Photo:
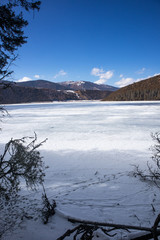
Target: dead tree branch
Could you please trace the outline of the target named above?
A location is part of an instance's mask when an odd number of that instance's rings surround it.
[[[73,236],[73,240],[76,240],[79,235],[80,238],[78,239],[83,240],[92,240],[94,232],[99,229],[107,236],[112,237],[116,237],[114,236],[118,234],[116,233],[110,234],[111,232],[119,230],[124,230],[130,232],[129,230],[136,230],[144,232],[142,234],[142,235],[130,238],[130,240],[146,240],[151,239],[158,240],[158,236],[160,236],[160,230],[158,229],[158,225],[160,221],[160,215],[158,215],[152,228],[136,226],[128,225],[116,224],[100,222],[88,221],[84,220],[80,220],[72,218],[68,218],[68,221],[79,224],[79,225],[72,229],[68,230],[60,237],[56,240],[62,240],[71,235],[74,234]]]
[[[148,162],[147,163],[147,170],[143,170],[138,167],[140,166],[135,166],[134,165],[135,169],[133,172],[133,176],[138,177],[136,176],[140,177],[141,180],[146,181],[150,181],[150,182],[155,184],[159,189],[160,187],[160,132],[158,132],[154,134],[152,133],[151,135],[154,142],[155,140],[155,145],[151,147],[151,149],[153,153],[152,159],[152,163]]]
[[[22,179],[24,179],[26,183],[27,187],[31,188],[32,189],[36,189],[36,186],[43,183],[45,175],[44,171],[46,167],[44,166],[44,162],[42,161],[42,157],[40,156],[40,152],[37,150],[46,140],[40,143],[36,143],[37,139],[37,136],[35,132],[35,136],[31,138],[32,137],[24,137],[20,139],[11,139],[5,146],[4,151],[2,155],[0,155],[0,196],[4,195],[5,197],[9,196],[12,192],[18,192],[21,178]]]

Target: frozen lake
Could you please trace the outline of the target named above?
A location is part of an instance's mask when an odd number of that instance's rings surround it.
[[[86,219],[120,223],[150,226],[154,222],[156,215],[160,210],[160,205],[157,187],[155,187],[140,181],[136,178],[132,177],[130,173],[134,168],[134,164],[139,165],[143,168],[146,168],[146,162],[151,160],[152,153],[149,149],[154,143],[150,134],[160,131],[160,102],[105,102],[92,101],[88,102],[60,102],[37,104],[28,104],[6,105],[11,117],[4,119],[2,124],[1,141],[1,148],[5,142],[9,141],[11,137],[16,138],[20,138],[23,136],[32,136],[36,131],[39,141],[48,138],[47,142],[41,147],[41,152],[44,157],[44,160],[49,167],[47,171],[45,184],[49,197],[56,199],[58,211],[70,216]],[[153,212],[151,204],[153,204],[157,212]]]
[[[150,136],[151,132],[159,131],[160,117],[159,119],[160,109],[160,102],[113,102],[69,102],[61,103],[55,102],[57,103],[35,104],[26,104],[8,105],[7,108],[11,117],[4,122],[2,135],[4,133],[2,141],[13,137],[15,138],[23,136],[33,135],[34,130],[40,139],[48,138],[48,143],[44,145],[44,149],[57,151],[58,150],[66,151],[73,150],[84,151],[95,150],[99,151],[120,150],[146,150],[150,145],[151,140]]]

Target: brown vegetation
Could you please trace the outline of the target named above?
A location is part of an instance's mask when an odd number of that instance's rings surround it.
[[[108,91],[90,90],[88,90],[70,91],[72,90],[57,90],[46,88],[42,88],[24,87],[20,87],[15,84],[13,85],[12,85],[8,88],[4,89],[3,87],[0,87],[0,103],[3,104],[27,103],[36,102],[43,102],[58,101],[79,100],[98,100],[102,99],[107,96],[112,92]]]
[[[62,91],[58,91],[51,89],[44,89],[32,88],[26,87],[12,86],[12,87],[5,89],[0,88],[0,103],[4,104],[21,103],[38,102],[57,101],[74,100],[78,99],[74,93],[65,93]]]
[[[160,100],[160,75],[158,75],[148,79],[137,82],[122,88],[116,91],[111,93],[110,95],[103,99],[103,101],[130,101],[149,100]]]
[[[106,97],[110,94],[111,94],[111,91],[107,91],[93,90],[78,90],[80,91],[76,91],[76,92],[81,100],[98,100],[102,99]]]

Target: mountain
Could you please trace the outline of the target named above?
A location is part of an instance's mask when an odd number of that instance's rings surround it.
[[[101,85],[91,82],[87,81],[67,81],[65,82],[60,82],[59,84],[62,86],[66,87],[67,89],[74,90],[101,90],[116,91],[118,88],[108,85],[103,84]]]
[[[103,99],[103,101],[130,101],[149,100],[160,100],[160,75],[156,75],[156,76],[140,81],[119,89],[119,90],[116,91],[111,93],[110,95]]]
[[[2,104],[23,103],[38,102],[57,101],[77,100],[77,96],[74,92],[62,91],[58,90],[58,91],[53,89],[41,88],[23,87],[15,85],[12,85],[12,86],[5,89],[2,89],[2,87],[0,87],[0,103]]]
[[[79,82],[73,81],[69,81],[57,83],[52,82],[45,80],[30,80],[32,81],[22,82],[17,82],[16,85],[19,86],[27,87],[40,88],[47,88],[57,90],[103,90],[114,91],[118,89],[118,88],[112,86],[106,85],[99,85],[92,82],[86,81],[77,81]]]
[[[27,103],[36,102],[43,102],[58,101],[79,100],[99,100],[104,98],[110,94],[111,93],[110,91],[90,90],[80,90],[76,91],[70,90],[57,90],[45,88],[39,88],[29,87],[17,86],[16,84],[12,84],[11,86],[4,89],[1,85],[0,90],[0,103],[3,104]]]
[[[32,81],[22,82],[11,83],[11,87],[7,87],[10,82],[5,82],[5,90],[1,84],[0,89],[0,104],[23,103],[35,102],[56,101],[79,100],[100,100],[106,97],[113,91],[115,91],[116,88],[106,85],[100,85],[90,82],[86,82],[82,81],[78,82],[70,82],[56,83],[44,80],[36,80]]]
[[[78,98],[78,100],[101,100],[108,96],[110,93],[111,95],[111,91],[108,91],[104,90],[106,91],[96,90],[78,90],[74,92],[77,94]]]
[[[17,87],[18,86],[25,87],[40,88],[45,88],[57,90],[66,90],[66,88],[64,86],[57,83],[52,82],[45,80],[30,80],[32,81],[20,82],[16,82]]]

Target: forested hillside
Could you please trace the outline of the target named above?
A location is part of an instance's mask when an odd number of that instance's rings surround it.
[[[67,90],[57,90],[46,88],[21,87],[16,85],[11,85],[11,86],[5,89],[2,87],[0,87],[0,103],[3,104],[21,103],[40,102],[63,101],[74,100],[99,100],[104,98],[110,94],[112,92],[108,91],[90,90],[81,90],[77,91]]]
[[[129,101],[148,100],[160,100],[160,75],[158,75],[141,81],[140,82],[136,82],[132,84],[122,88],[116,91],[111,93],[111,94],[102,100],[107,101]]]

